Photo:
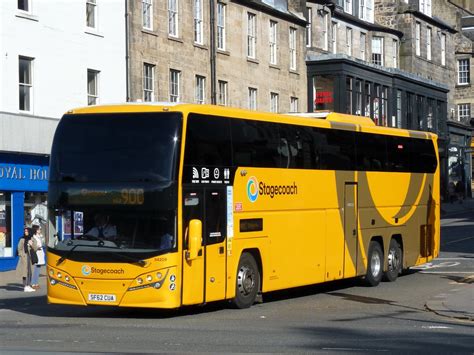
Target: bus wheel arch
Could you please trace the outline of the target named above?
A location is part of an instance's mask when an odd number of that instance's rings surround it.
[[[387,254],[387,269],[384,273],[384,280],[391,282],[395,281],[402,271],[403,267],[403,249],[400,235],[395,235],[391,238]]]
[[[384,260],[383,244],[383,240],[381,236],[373,237],[369,243],[367,263],[367,269],[364,281],[367,286],[377,286],[380,282],[382,278],[383,274]]]
[[[262,268],[261,257],[258,249],[247,249],[242,252],[236,272],[235,296],[232,300],[233,306],[240,309],[252,307],[251,306],[256,302],[261,290],[262,284]]]

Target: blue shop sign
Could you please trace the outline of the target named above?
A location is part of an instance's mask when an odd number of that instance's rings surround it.
[[[47,191],[48,182],[49,168],[47,165],[14,164],[5,163],[0,163],[0,190],[39,191]]]

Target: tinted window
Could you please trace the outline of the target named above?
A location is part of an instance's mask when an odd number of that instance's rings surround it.
[[[414,139],[412,142],[412,147],[414,152],[417,152],[418,157],[415,164],[412,164],[412,171],[417,172],[426,172],[433,173],[436,169],[437,165],[437,161],[432,140]]]
[[[280,150],[282,158],[282,167],[286,168],[307,169],[316,168],[315,159],[315,152],[313,146],[313,138],[311,134],[311,129],[308,127],[284,124],[280,126]]]
[[[168,181],[176,178],[180,141],[182,119],[179,113],[114,113],[112,114],[93,114],[65,115],[61,120],[56,131],[51,156],[51,181],[93,181],[98,182],[141,181]]]
[[[354,133],[349,131],[325,129],[316,129],[323,133],[322,137],[323,141],[320,143],[321,155],[321,169],[336,170],[353,170],[355,167],[355,150]]]
[[[247,120],[236,120],[231,121],[232,133],[234,166],[262,167],[280,167],[281,165],[278,125],[272,123]]]
[[[188,120],[186,137],[185,160],[184,165],[219,166],[231,166],[231,152],[232,146],[231,144],[229,119],[218,117],[190,114]]]
[[[387,159],[386,148],[386,136],[363,133],[357,133],[356,136],[357,164],[357,170],[376,171],[385,171],[387,167],[386,164]]]
[[[387,144],[388,166],[387,170],[395,172],[409,172],[411,168],[411,139],[404,137],[387,136]],[[417,161],[418,159],[414,160]]]

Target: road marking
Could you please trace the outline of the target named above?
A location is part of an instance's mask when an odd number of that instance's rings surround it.
[[[435,259],[436,260],[472,260],[472,258],[468,257],[461,257],[445,258],[440,258],[442,257]]]
[[[460,239],[444,243],[444,245],[448,245],[456,243],[467,240],[474,239],[474,237],[468,237],[466,238]]]
[[[443,268],[452,267],[460,265],[460,263],[458,262],[450,262],[446,261],[448,262],[442,262],[438,264],[428,263],[413,267],[410,269],[421,270],[438,268]]]
[[[322,348],[322,350],[328,350],[347,351],[355,351],[374,352],[387,352],[390,350],[386,349],[376,349],[358,348],[339,348],[333,347],[335,348],[329,347],[325,348]]]
[[[420,273],[425,274],[472,274],[472,271],[465,271],[467,272],[461,271],[420,271]],[[457,283],[459,283],[458,281]]]
[[[452,327],[444,326],[422,326],[423,329],[452,329]]]

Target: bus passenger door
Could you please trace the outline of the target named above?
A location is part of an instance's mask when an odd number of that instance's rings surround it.
[[[358,194],[357,183],[353,182],[345,182],[344,205],[344,237],[345,241],[344,252],[344,278],[356,276],[357,274],[358,241],[357,222],[357,218],[358,208],[357,203],[358,199],[357,192]]]
[[[204,252],[204,231],[205,227],[204,212],[204,202],[202,190],[195,189],[183,191],[183,233],[184,237],[183,246],[183,266],[182,289],[182,305],[200,304],[204,302],[204,267],[205,263]],[[188,260],[186,256],[187,250],[188,230],[189,224],[192,219],[198,219],[202,222],[203,228],[203,237],[201,250],[200,250],[196,259]]]
[[[202,234],[205,239],[206,248],[205,277],[205,301],[207,302],[224,299],[226,292],[226,245],[227,223],[226,194],[225,188],[206,189],[206,195],[205,208],[206,214],[205,233]]]

